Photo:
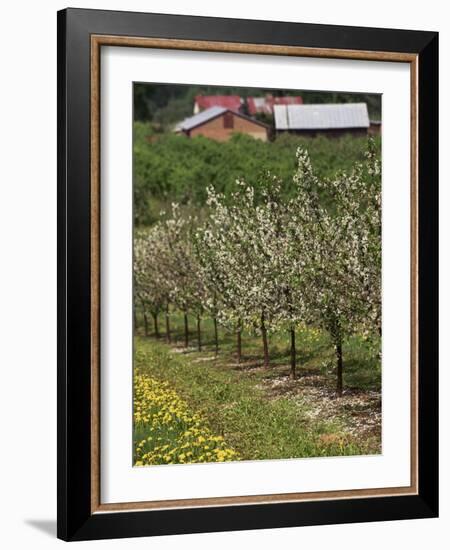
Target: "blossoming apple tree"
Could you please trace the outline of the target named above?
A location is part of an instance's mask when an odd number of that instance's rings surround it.
[[[291,378],[296,376],[296,328],[300,323],[320,326],[330,334],[336,354],[337,394],[341,395],[343,387],[343,343],[348,336],[356,332],[381,334],[381,169],[373,148],[369,146],[367,157],[349,172],[340,172],[331,181],[317,177],[306,151],[298,149],[293,194],[286,198],[280,179],[270,174],[262,175],[255,187],[239,179],[235,190],[226,196],[209,186],[207,190],[207,212],[200,222],[196,217],[182,215],[180,207],[174,203],[170,216],[163,216],[148,232],[136,236],[134,272],[136,296],[144,307],[144,322],[147,309],[152,314],[158,336],[158,314],[165,308],[167,329],[170,339],[169,308],[177,309],[184,314],[185,346],[189,345],[188,313],[197,316],[197,343],[201,350],[201,319],[206,314],[214,320],[215,350],[218,354],[218,323],[235,331],[237,338],[237,359],[241,360],[241,334],[243,329],[261,334],[264,365],[269,366],[269,333],[282,330],[289,330]]]

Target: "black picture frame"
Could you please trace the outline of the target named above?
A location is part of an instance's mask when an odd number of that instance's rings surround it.
[[[68,9],[58,12],[58,449],[58,537],[64,540],[77,540],[284,527],[436,517],[438,513],[438,33],[431,32],[199,17],[78,9]],[[91,289],[91,164],[90,134],[91,130],[91,35],[128,36],[333,49],[347,51],[399,52],[417,55],[418,64],[418,92],[417,115],[418,137],[418,442],[418,493],[414,495],[275,503],[92,513],[91,500],[92,475],[91,462]]]

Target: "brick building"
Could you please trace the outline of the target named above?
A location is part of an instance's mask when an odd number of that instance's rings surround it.
[[[240,133],[248,135],[256,139],[267,141],[268,138],[269,126],[243,114],[223,107],[216,106],[203,111],[178,123],[174,131],[178,134],[183,134],[189,137],[194,137],[200,135],[218,141],[227,141],[235,133]]]

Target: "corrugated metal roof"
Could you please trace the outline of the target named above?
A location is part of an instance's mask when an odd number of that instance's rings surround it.
[[[211,119],[216,117],[229,110],[224,107],[215,106],[207,109],[197,114],[187,118],[182,121],[175,126],[175,131],[183,131],[189,130]]]
[[[259,113],[273,114],[274,105],[281,104],[279,105],[296,104],[303,104],[302,96],[273,96],[269,95],[264,97],[248,97],[247,102],[249,113],[252,115]]]
[[[272,114],[272,106],[267,103],[267,99],[264,97],[248,97],[247,102],[249,113],[253,115],[257,113],[263,113]]]
[[[369,122],[368,112],[366,103],[349,103],[345,104],[318,104],[296,105],[274,105],[275,124],[276,130],[308,130],[331,129],[354,128],[369,128]]]
[[[299,104],[303,104],[303,98],[300,96],[275,96],[273,99],[274,104],[278,105],[278,104],[282,105]]]
[[[238,111],[242,103],[241,97],[237,95],[198,95],[195,97],[195,101],[200,109],[207,109],[214,106],[225,107],[234,110]]]

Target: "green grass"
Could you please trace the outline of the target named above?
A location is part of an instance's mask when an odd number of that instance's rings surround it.
[[[186,351],[180,347],[183,340],[182,317],[174,316],[172,323],[174,342],[171,347],[151,337],[137,336],[135,340],[135,367],[143,374],[168,383],[188,405],[193,414],[197,413],[206,419],[211,433],[224,436],[226,445],[236,451],[243,460],[270,459],[368,454],[380,452],[380,433],[361,438],[354,435],[347,428],[355,412],[343,404],[338,414],[315,414],[316,403],[306,391],[302,393],[303,381],[309,379],[331,391],[334,385],[333,351],[327,335],[306,329],[297,333],[298,350],[299,380],[290,382],[289,391],[274,392],[266,389],[273,383],[286,380],[289,372],[288,349],[288,337],[284,334],[275,334],[270,336],[271,365],[269,369],[262,368],[261,342],[258,337],[245,334],[243,340],[243,361],[238,365],[235,360],[235,337],[221,329],[219,357],[215,358],[212,325],[208,319],[202,322],[204,349],[200,352],[196,351],[195,333],[191,334],[191,347]],[[347,342],[344,351],[347,357],[345,383],[353,391],[380,390],[380,368],[378,359],[363,340],[355,337]],[[333,399],[331,393],[322,400],[333,400],[338,408],[340,400]],[[191,319],[191,330],[196,327]],[[144,436],[141,430],[138,437]],[[300,393],[294,391],[298,386]]]
[[[256,379],[277,378],[284,375],[289,376],[289,361],[290,353],[288,332],[269,333],[270,370],[262,371],[254,368],[262,365],[263,361],[261,337],[256,334],[242,333],[242,348],[243,360],[241,365],[236,365],[236,335],[219,326],[219,355],[214,364],[229,367],[238,371],[246,371],[248,375]],[[344,341],[343,349],[344,365],[344,388],[348,390],[381,391],[381,363],[379,358],[380,340],[368,341],[356,334]],[[335,365],[335,355],[332,343],[326,332],[305,328],[296,330],[297,366],[297,373],[299,377],[306,375],[318,375],[327,387],[334,388],[336,384]],[[214,338],[213,323],[211,319],[205,318],[201,321],[202,333],[202,358],[214,358]],[[173,313],[170,318],[173,345],[184,346],[184,320],[181,314]],[[196,356],[197,340],[196,319],[189,315],[189,356]],[[138,311],[138,323],[137,334],[143,335],[142,321]],[[163,316],[159,317],[160,330],[163,330]],[[164,341],[165,335],[163,331],[160,339]]]

